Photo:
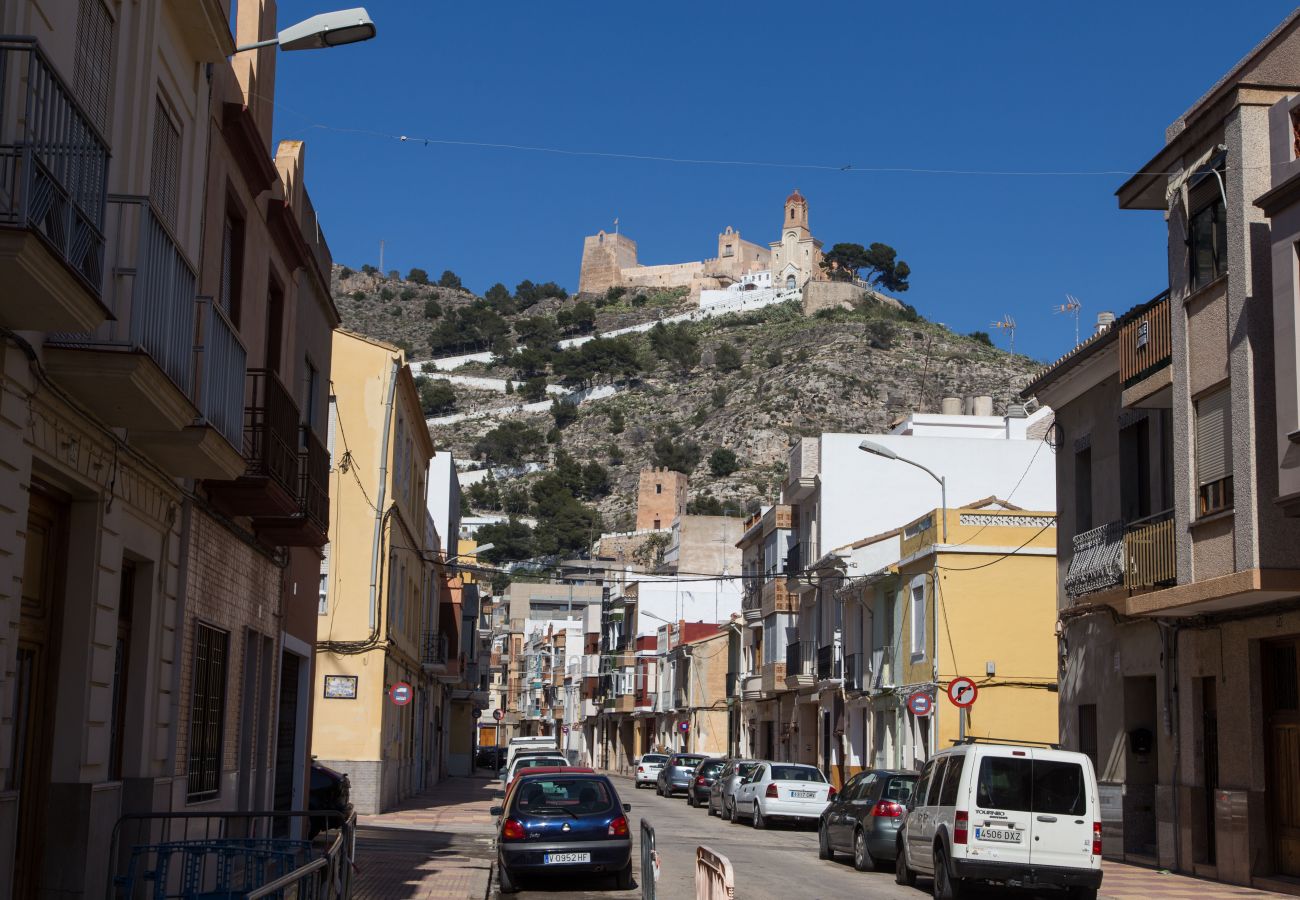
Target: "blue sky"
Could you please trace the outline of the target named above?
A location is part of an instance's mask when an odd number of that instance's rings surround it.
[[[1082,300],[1082,328],[1101,310],[1121,311],[1159,292],[1167,282],[1162,218],[1158,212],[1120,211],[1113,196],[1124,175],[1012,176],[840,172],[838,166],[1044,172],[1133,171],[1161,149],[1165,127],[1291,11],[1288,3],[1261,0],[1235,7],[1195,0],[1173,4],[1100,2],[900,3],[574,3],[433,3],[414,0],[367,0],[380,35],[366,45],[282,55],[278,62],[276,137],[307,139],[308,184],[337,262],[377,264],[381,237],[388,269],[454,270],[476,292],[496,282],[553,281],[576,290],[582,237],[619,220],[646,265],[700,259],[716,252],[716,233],[729,224],[761,244],[777,237],[783,199],[796,186],[809,200],[812,232],[826,242],[891,243],[914,270],[907,298],[926,316],[965,333],[1009,314],[1017,320],[1016,350],[1052,359],[1073,345],[1073,321],[1051,311],[1069,292]],[[673,163],[436,144],[418,138],[668,157],[829,166],[835,169]],[[322,10],[321,0],[281,0],[280,22],[289,23]],[[790,28],[788,9],[807,9],[810,21]]]

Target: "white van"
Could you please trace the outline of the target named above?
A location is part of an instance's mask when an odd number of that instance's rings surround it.
[[[549,750],[558,752],[558,742],[556,736],[533,736],[512,738],[509,742],[507,750],[507,758],[502,768],[508,770],[516,755],[521,751],[530,750]]]
[[[938,752],[924,765],[898,839],[896,881],[912,886],[918,874],[934,876],[934,896],[943,900],[957,900],[967,882],[986,882],[1025,887],[1053,886],[1069,888],[1071,900],[1095,900],[1101,883],[1101,828],[1095,771],[1087,755],[1041,746],[968,742]]]

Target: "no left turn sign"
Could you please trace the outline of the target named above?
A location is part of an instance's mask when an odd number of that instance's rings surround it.
[[[960,708],[968,708],[973,705],[978,695],[978,688],[971,678],[964,676],[959,676],[951,681],[947,690],[948,697],[953,704]]]

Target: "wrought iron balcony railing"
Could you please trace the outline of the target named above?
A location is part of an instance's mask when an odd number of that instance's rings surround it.
[[[1123,585],[1124,577],[1123,544],[1124,524],[1117,520],[1075,535],[1073,539],[1073,554],[1064,583],[1066,593],[1073,598]]]
[[[328,490],[329,458],[327,449],[310,427],[303,425],[302,430],[303,449],[300,454],[301,485],[300,494],[304,514],[309,521],[322,532],[327,532],[329,513],[329,495]]]
[[[101,295],[104,272],[104,227],[109,146],[33,37],[0,37],[0,227],[27,229],[37,235],[77,275],[96,298]]]
[[[265,369],[249,369],[247,375],[247,399],[245,409],[244,454],[249,466],[248,475],[268,477],[293,496],[297,496],[299,487],[298,481],[299,459],[298,454],[299,410],[275,372]]]
[[[822,680],[836,679],[841,677],[841,662],[838,644],[831,644],[817,648],[817,679]]]
[[[243,446],[242,435],[245,373],[247,366],[247,352],[228,317],[211,298],[201,297],[200,302],[200,320],[202,324],[199,399],[198,405],[203,418],[209,423],[237,449]]]
[[[446,635],[436,631],[427,631],[422,634],[421,661],[423,665],[438,665],[445,664],[448,659],[449,642]],[[518,682],[510,681],[510,693],[515,696],[518,692]]]
[[[812,676],[815,670],[816,656],[815,646],[813,640],[791,642],[786,649],[786,676]]]

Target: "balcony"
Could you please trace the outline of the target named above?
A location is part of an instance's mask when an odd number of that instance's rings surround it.
[[[300,447],[300,421],[297,407],[276,373],[265,369],[250,369],[246,375],[243,438],[244,473],[234,481],[207,482],[209,494],[216,503],[231,514],[273,519],[292,517],[301,514]]]
[[[786,684],[788,688],[795,689],[806,687],[811,687],[814,683],[816,659],[816,650],[813,640],[793,642],[787,646],[786,655]]]
[[[276,546],[322,547],[328,540],[329,501],[328,484],[330,466],[329,455],[325,446],[307,425],[301,426],[300,449],[298,457],[299,483],[298,493],[299,509],[293,516],[258,518],[253,521],[259,537]],[[473,630],[472,619],[467,630]]]
[[[761,626],[762,616],[762,590],[750,580],[747,584],[742,602],[742,612],[745,622],[751,626]]]
[[[816,676],[818,681],[830,681],[842,678],[842,672],[839,646],[836,642],[832,644],[819,647],[817,651]]]
[[[632,694],[625,694],[617,696],[614,704],[613,711],[619,713],[631,713],[635,711],[636,703],[636,697]]]
[[[1130,590],[1149,590],[1174,584],[1177,579],[1174,531],[1172,511],[1166,512],[1131,523],[1124,535],[1123,544],[1125,565],[1123,585]]]
[[[0,324],[16,330],[91,332],[110,317],[102,299],[105,245],[104,226],[109,148],[34,38],[0,38],[0,239]]]
[[[460,674],[459,659],[454,666],[450,657],[450,642],[447,635],[438,631],[426,631],[422,634],[420,658],[422,666],[426,673],[437,677],[441,680],[454,676],[454,680],[458,680]],[[512,684],[512,693],[516,686]]]
[[[741,683],[741,695],[743,700],[757,700],[762,698],[764,691],[763,683],[764,681],[762,673],[743,676]]]
[[[1166,295],[1139,316],[1121,325],[1118,338],[1120,377],[1123,391],[1122,405],[1131,408],[1168,408],[1172,401],[1172,390],[1170,301]]]
[[[854,653],[844,656],[844,687],[847,692],[863,692],[866,688],[866,671],[864,665],[866,658],[864,654]]]
[[[1122,521],[1114,521],[1073,536],[1073,554],[1064,583],[1066,594],[1073,599],[1123,586],[1125,577],[1123,536],[1124,528]]]
[[[785,488],[786,496],[796,502],[809,496],[815,488],[820,470],[820,438],[812,437],[805,437],[799,439],[790,449],[788,456],[788,467]]]

